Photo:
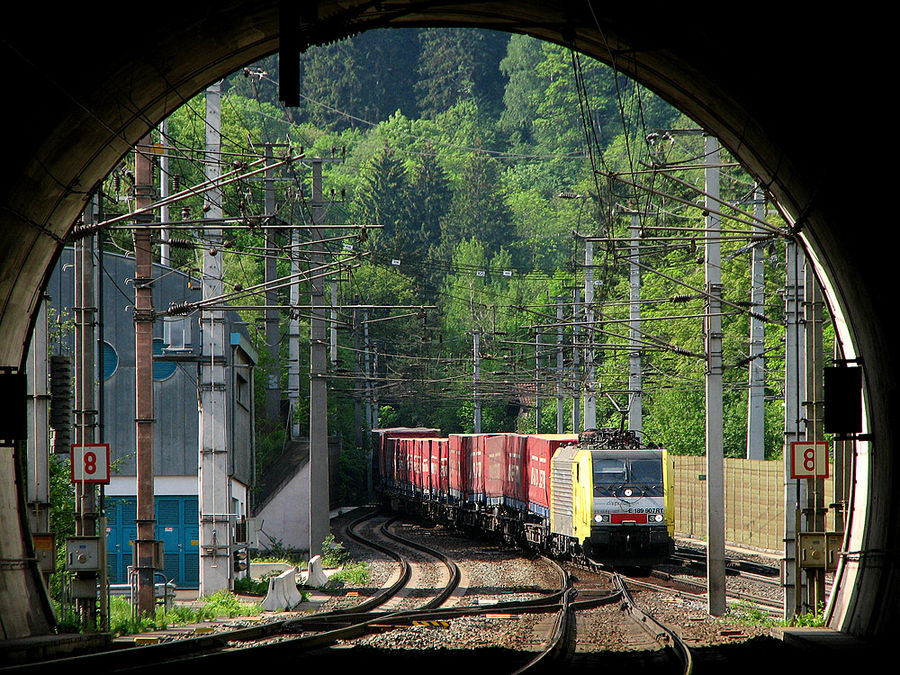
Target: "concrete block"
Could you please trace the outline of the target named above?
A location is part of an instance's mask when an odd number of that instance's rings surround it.
[[[322,560],[320,555],[315,555],[309,562],[307,575],[305,583],[308,586],[316,588],[322,587],[327,583],[328,579],[324,571]]]
[[[275,577],[270,578],[267,594],[262,604],[263,609],[269,611],[290,611],[303,600],[296,584],[296,568],[292,568]]]

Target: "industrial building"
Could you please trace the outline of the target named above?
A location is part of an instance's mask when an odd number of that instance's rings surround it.
[[[200,580],[198,482],[199,445],[198,372],[202,356],[198,317],[194,314],[182,317],[159,317],[154,324],[154,479],[156,538],[164,543],[163,575],[181,588],[198,588]],[[107,564],[110,584],[126,583],[136,531],[135,327],[132,314],[134,299],[134,260],[126,256],[104,252],[98,266],[99,306],[102,310],[98,336],[99,421],[97,439],[110,445],[111,477],[102,494],[107,526]],[[234,542],[234,527],[250,514],[250,489],[254,474],[253,379],[257,358],[246,327],[236,312],[225,312],[226,358],[226,431],[227,473],[230,483],[220,494],[230,494],[231,503],[216,509],[232,515],[228,542]],[[51,339],[48,348],[50,354],[72,355],[74,344],[70,329],[74,308],[73,248],[64,248],[47,288]],[[199,280],[179,270],[154,264],[153,299],[156,310],[165,310],[170,304],[198,300],[202,296]]]

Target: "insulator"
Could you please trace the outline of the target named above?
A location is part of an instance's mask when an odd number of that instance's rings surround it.
[[[178,192],[180,190],[180,186],[181,178],[180,174],[174,174],[172,177],[172,183],[174,192]]]
[[[55,432],[54,452],[69,452],[71,441],[72,387],[72,373],[70,357],[62,355],[52,355],[49,360],[50,372],[50,426]]]
[[[188,206],[184,206],[181,211],[182,215],[182,219],[186,220],[190,218],[191,212],[190,214],[190,209]]]
[[[174,302],[170,304],[167,314],[172,315],[184,314],[189,313],[192,309],[192,308],[189,302],[175,303]]]

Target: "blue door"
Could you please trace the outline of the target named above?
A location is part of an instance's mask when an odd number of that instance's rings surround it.
[[[127,568],[132,562],[132,543],[136,536],[136,498],[122,497],[106,497],[105,502],[105,510],[107,518],[107,562],[109,582],[114,584],[127,583]]]
[[[198,500],[196,496],[157,496],[155,501],[156,529],[156,538],[162,541],[164,549],[163,574],[181,588],[195,588],[199,586],[199,533]],[[132,543],[136,536],[136,499],[132,497],[107,497],[105,501],[108,522],[107,531],[108,568],[110,583],[127,583],[127,567],[132,563]]]
[[[199,556],[198,501],[196,497],[186,496],[161,496],[156,498],[157,538],[163,542],[164,550],[164,573],[167,579],[175,581],[176,585],[183,588],[199,587]]]

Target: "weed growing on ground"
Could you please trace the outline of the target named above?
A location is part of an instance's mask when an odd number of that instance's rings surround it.
[[[148,615],[138,618],[133,617],[131,604],[125,597],[113,596],[110,600],[110,631],[115,635],[124,635],[164,629],[172,626],[198,623],[220,617],[256,616],[261,610],[259,603],[243,603],[233,593],[226,591],[219,591],[205,598],[201,598],[197,606],[183,605],[176,605],[169,610],[159,606],[153,615]]]
[[[728,614],[731,619],[741,624],[768,627],[820,627],[824,625],[824,604],[820,603],[815,612],[809,612],[795,616],[790,619],[777,619],[768,612],[747,601],[739,601],[730,605]]]
[[[361,561],[359,562],[345,564],[343,568],[331,575],[326,586],[328,588],[339,588],[345,586],[351,586],[355,587],[364,586],[368,584],[370,577],[370,571],[366,562]]]
[[[324,540],[322,544],[322,561],[324,566],[331,568],[339,567],[344,564],[349,560],[349,554],[340,542],[336,542],[333,535],[329,534]]]

